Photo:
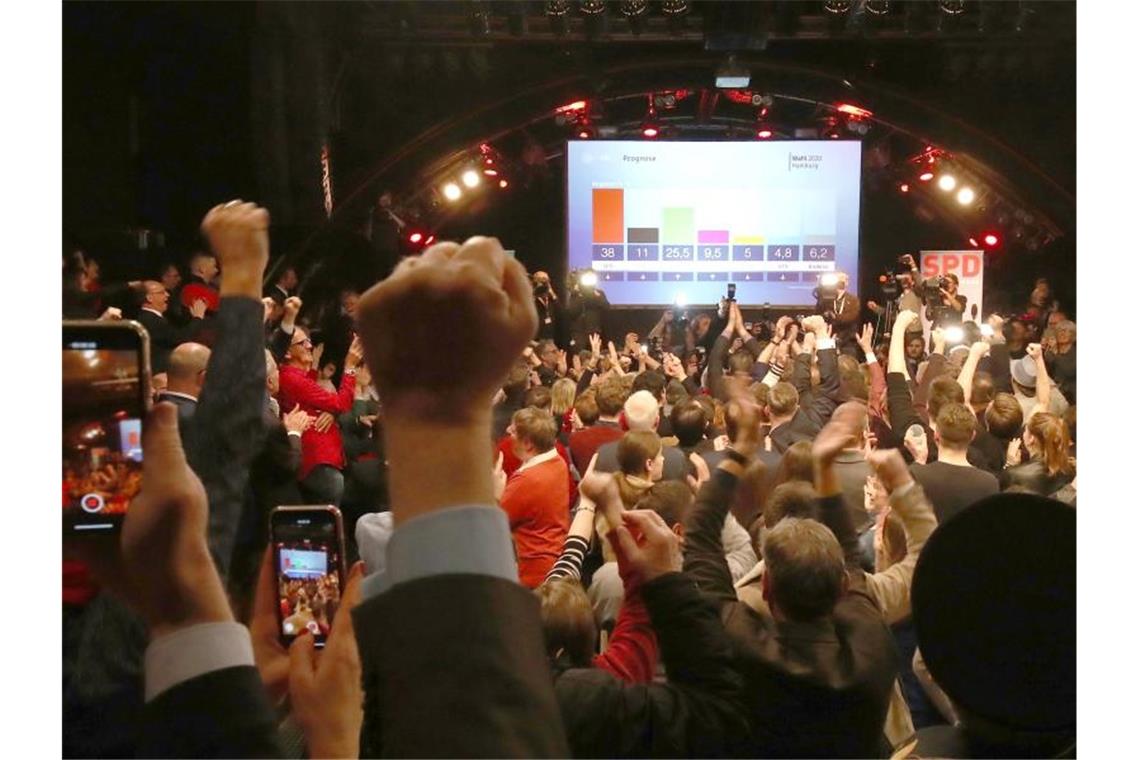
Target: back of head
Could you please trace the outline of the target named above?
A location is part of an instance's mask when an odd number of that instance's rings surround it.
[[[552,396],[550,388],[543,386],[536,386],[529,389],[524,396],[524,405],[528,407],[533,407],[549,411],[551,410],[552,402]]]
[[[991,373],[980,371],[975,374],[971,388],[971,405],[976,408],[986,406],[994,399],[996,392]]]
[[[694,446],[704,438],[708,422],[705,410],[701,403],[692,399],[688,399],[674,406],[671,413],[670,418],[673,434],[677,437],[679,445],[686,448]]]
[[[687,484],[680,481],[660,481],[647,490],[636,504],[635,508],[652,510],[660,516],[670,528],[683,523],[694,502],[694,497],[692,491]]]
[[[1059,416],[1043,412],[1032,416],[1026,428],[1036,442],[1039,456],[1047,472],[1051,476],[1061,473],[1070,475],[1074,469],[1069,455],[1070,441],[1067,425]]]
[[[757,404],[762,408],[768,404],[770,390],[769,386],[757,381],[750,386],[750,390]]]
[[[631,430],[624,435],[617,444],[617,460],[621,472],[627,475],[644,476],[646,469],[646,462],[655,459],[662,449],[661,438],[653,431],[635,431]]]
[[[953,450],[965,450],[973,439],[975,434],[977,423],[976,416],[973,411],[962,403],[946,403],[941,408],[936,419],[935,427],[938,434],[939,445]]]
[[[624,411],[627,427],[631,430],[655,431],[657,426],[659,411],[659,406],[656,398],[647,391],[642,390],[631,394],[624,404]]]
[[[578,396],[574,403],[574,407],[579,419],[584,426],[589,426],[594,424],[597,420],[600,413],[595,392],[588,391]]]
[[[592,606],[580,582],[572,578],[555,578],[541,584],[535,591],[540,601],[540,611],[547,653],[552,659],[561,654],[568,658],[573,667],[589,667],[592,661],[597,633]]]
[[[512,418],[512,424],[519,439],[530,444],[537,452],[542,453],[551,449],[554,445],[557,429],[553,416],[547,411],[533,407],[525,407],[515,412]]]
[[[647,370],[640,373],[635,377],[632,388],[633,392],[641,391],[643,390],[648,392],[656,399],[660,400],[664,397],[667,380],[663,373],[653,370]]]
[[[745,375],[749,375],[752,367],[755,363],[753,356],[746,350],[742,350],[730,355],[728,363],[729,369],[732,374]]]
[[[992,403],[985,413],[986,424],[990,433],[996,437],[1003,439],[1011,439],[1017,436],[1023,426],[1023,411],[1020,404],[1014,395],[1007,393],[996,393]]]
[[[797,441],[785,451],[777,468],[774,482],[778,484],[794,481],[802,481],[810,484],[814,482],[814,461],[811,451],[811,443],[807,441]]]
[[[851,357],[846,355],[841,355],[838,360],[841,392],[842,397],[867,401],[869,397],[869,388],[861,367],[859,363]]]
[[[836,538],[828,528],[815,520],[788,517],[769,529],[763,540],[764,557],[772,599],[784,615],[795,621],[811,621],[829,615],[843,592],[846,569],[843,552]]]
[[[688,398],[689,396],[688,392],[680,381],[674,379],[669,381],[666,387],[666,403],[672,406],[675,406]]]
[[[794,413],[798,407],[799,399],[798,391],[791,383],[782,381],[775,384],[769,392],[768,401],[770,412],[773,416],[785,417]]]
[[[561,378],[554,383],[550,389],[551,401],[551,412],[557,416],[561,416],[572,409],[574,404],[576,389],[576,384],[571,378]]]
[[[609,417],[615,417],[621,412],[626,399],[626,395],[619,378],[611,376],[598,385],[596,397],[597,403],[601,415]]]
[[[176,346],[170,353],[167,372],[169,390],[181,391],[189,384],[196,383],[199,373],[206,370],[211,353],[209,348],[199,343],[187,342]]]
[[[503,387],[504,392],[509,396],[513,396],[525,392],[530,380],[530,367],[523,359],[515,363],[511,368],[508,374],[507,379]]]
[[[929,414],[932,419],[937,418],[942,406],[948,403],[964,403],[964,390],[953,377],[942,376],[935,379],[931,384],[928,405]]]
[[[783,483],[775,487],[768,498],[763,514],[765,527],[772,528],[786,517],[814,519],[818,512],[818,501],[819,495],[811,483],[796,480]]]
[[[882,536],[877,541],[875,565],[876,572],[883,572],[904,559],[907,552],[906,532],[901,519],[895,511],[888,511],[882,523]]]

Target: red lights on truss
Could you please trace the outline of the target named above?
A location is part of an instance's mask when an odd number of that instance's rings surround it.
[[[837,111],[847,114],[856,118],[871,118],[873,115],[872,111],[850,104],[843,103],[836,106]]]
[[[583,100],[579,100],[557,108],[555,109],[555,113],[558,114],[581,111],[585,110],[587,106],[587,102]]]

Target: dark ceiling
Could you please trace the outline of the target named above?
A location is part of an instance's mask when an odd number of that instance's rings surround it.
[[[162,228],[175,248],[190,246],[196,220],[212,202],[236,195],[263,199],[280,225],[284,247],[316,257],[313,232],[326,229],[319,154],[329,145],[336,212],[332,226],[358,231],[385,190],[399,207],[418,193],[421,199],[405,209],[444,234],[500,230],[535,243],[537,264],[550,267],[561,255],[557,216],[562,194],[557,146],[571,131],[553,120],[552,108],[579,98],[606,105],[604,119],[625,122],[619,94],[711,88],[712,73],[730,51],[754,73],[751,88],[824,103],[846,96],[880,116],[864,145],[887,145],[891,167],[906,166],[903,133],[969,159],[1012,199],[1054,225],[1060,239],[1035,251],[1031,267],[1073,269],[1076,170],[1075,2],[831,0],[827,2],[648,2],[597,2],[432,2],[160,4],[68,3],[64,5],[64,219],[69,232],[82,237],[125,225]],[[520,169],[520,188],[455,215],[423,202],[424,186],[440,163],[491,138]],[[902,203],[887,187],[866,203],[864,252],[965,243],[958,228],[936,215],[925,219],[912,199]],[[677,110],[679,129],[737,118],[726,97],[702,113],[703,94]],[[794,114],[777,99],[772,118],[817,121],[818,113]],[[549,161],[545,170],[524,153],[536,144]],[[521,218],[552,220],[527,226]]]

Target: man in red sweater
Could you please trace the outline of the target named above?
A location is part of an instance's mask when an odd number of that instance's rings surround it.
[[[620,439],[624,433],[619,422],[619,418],[626,400],[626,395],[622,383],[615,377],[610,377],[599,385],[596,395],[596,401],[599,413],[596,423],[571,434],[569,441],[569,445],[574,465],[583,477],[590,462],[597,451],[602,445]]]
[[[560,554],[569,528],[569,500],[568,467],[554,447],[557,427],[551,414],[535,408],[524,408],[515,413],[508,431],[514,441],[515,453],[523,463],[507,482],[498,502],[507,514],[515,546],[519,569],[520,582],[528,588],[534,588],[541,584]]]
[[[296,326],[284,363],[280,368],[278,401],[281,409],[291,410],[297,405],[316,420],[302,435],[302,461],[298,476],[305,496],[316,503],[339,505],[344,489],[343,470],[346,464],[342,440],[336,416],[352,410],[357,368],[364,355],[359,340],[353,339],[344,361],[344,370],[338,391],[334,394],[318,385],[316,369],[313,365],[312,344],[305,330]]]
[[[183,306],[188,310],[192,308],[197,300],[201,300],[205,302],[208,313],[212,314],[218,310],[220,298],[216,283],[219,273],[219,269],[217,261],[213,254],[205,251],[199,251],[190,258],[189,268],[191,275],[190,280],[182,287],[181,298]]]

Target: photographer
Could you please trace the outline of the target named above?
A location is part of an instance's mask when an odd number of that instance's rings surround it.
[[[544,271],[536,271],[532,278],[535,307],[538,315],[538,328],[535,340],[552,340],[561,348],[565,348],[566,340],[564,319],[562,306],[552,285],[549,274]]]
[[[936,278],[931,278],[923,282],[923,293],[926,303],[926,315],[929,322],[935,327],[943,327],[949,325],[962,323],[967,301],[966,297],[958,294],[959,281],[957,275],[952,273]]]
[[[589,345],[587,336],[593,333],[603,334],[603,319],[610,306],[603,290],[597,288],[597,276],[593,271],[571,271],[568,281],[568,299],[565,313],[565,317],[570,327],[570,348],[577,350]]]
[[[858,297],[847,290],[849,279],[845,272],[836,272],[834,297],[826,297],[822,287],[817,298],[816,309],[832,327],[839,351],[858,357],[858,348],[855,336],[861,313],[861,306]]]

